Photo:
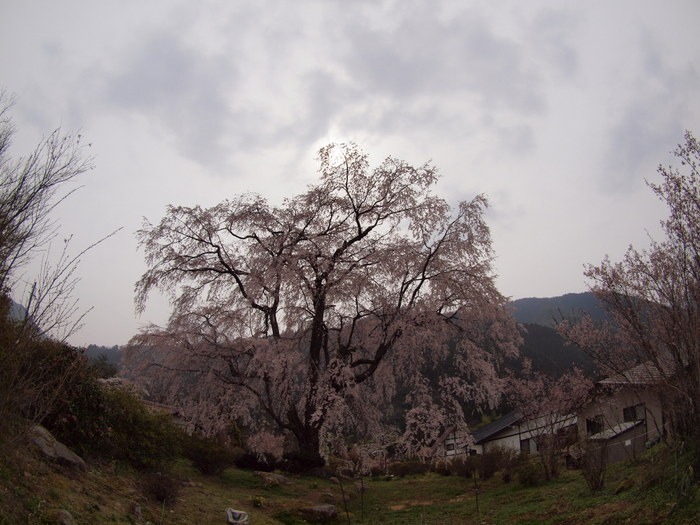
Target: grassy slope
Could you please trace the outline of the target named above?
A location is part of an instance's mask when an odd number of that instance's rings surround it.
[[[231,468],[220,478],[209,478],[200,475],[184,461],[175,465],[176,473],[186,481],[173,508],[163,507],[142,495],[139,473],[113,465],[91,466],[87,473],[78,474],[57,466],[50,466],[25,453],[19,458],[8,458],[0,467],[0,524],[29,523],[51,523],[50,517],[59,508],[67,509],[79,524],[137,523],[133,510],[135,504],[140,505],[143,518],[153,524],[224,524],[224,508],[231,506],[249,511],[253,524],[302,523],[295,510],[308,503],[334,502],[341,512],[337,523],[348,523],[341,492],[349,497],[347,508],[351,523],[385,524],[556,523],[700,523],[700,498],[675,508],[686,484],[686,472],[673,472],[674,458],[661,446],[642,460],[609,469],[605,491],[591,495],[578,471],[566,471],[559,480],[532,488],[524,488],[516,482],[505,484],[498,477],[478,485],[478,511],[474,480],[434,474],[364,481],[365,490],[361,495],[359,482],[345,482],[342,486],[323,479],[290,476],[288,486],[268,487],[253,473]],[[254,507],[253,500],[262,501],[263,508]],[[621,485],[631,486],[615,495]]]

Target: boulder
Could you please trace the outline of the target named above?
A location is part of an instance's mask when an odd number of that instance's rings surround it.
[[[299,512],[305,520],[311,523],[325,523],[334,520],[338,515],[338,511],[336,506],[331,504],[320,504],[299,509]]]
[[[35,425],[30,432],[30,440],[39,450],[44,456],[58,463],[82,470],[86,470],[86,465],[83,459],[57,440],[54,437],[47,429],[40,425]]]
[[[44,523],[49,523],[53,525],[76,525],[75,521],[72,515],[67,510],[61,509],[56,509],[48,512],[47,511],[46,520]]]
[[[270,487],[274,486],[285,485],[289,483],[289,480],[283,475],[269,472],[259,471],[255,471],[255,474],[260,477],[261,477],[265,485]]]

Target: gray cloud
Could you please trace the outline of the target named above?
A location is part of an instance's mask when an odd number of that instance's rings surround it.
[[[264,17],[254,7],[222,14],[224,31],[230,36],[223,50],[206,54],[186,40],[184,28],[174,25],[133,44],[128,54],[107,74],[106,97],[114,107],[148,115],[172,136],[181,154],[220,172],[233,162],[238,152],[259,149],[273,143],[304,149],[326,134],[334,123],[342,123],[354,129],[390,136],[412,128],[459,136],[474,134],[481,120],[492,120],[496,128],[504,130],[504,145],[521,153],[534,144],[526,119],[546,109],[540,65],[528,59],[525,50],[515,40],[497,35],[483,16],[472,10],[442,20],[428,3],[397,6],[392,27],[382,29],[371,23],[377,12],[346,10],[343,6],[317,7],[312,16],[302,16],[302,11],[279,3],[273,15]],[[564,44],[553,47],[558,69],[571,72],[575,60]],[[535,31],[560,20],[555,12],[535,22]],[[562,31],[553,30],[560,43],[564,41]]]
[[[205,164],[220,162],[226,153],[220,140],[229,125],[229,120],[235,119],[226,100],[226,93],[236,82],[235,65],[220,58],[207,57],[185,47],[176,34],[157,33],[135,46],[122,64],[117,65],[117,70],[106,77],[105,95],[109,102],[118,108],[146,114],[173,133],[178,147],[183,154]]]
[[[489,19],[474,10],[460,12],[450,16],[442,16],[432,3],[412,2],[407,7],[403,4],[396,5],[389,23],[376,23],[377,14],[358,11],[343,16],[332,57],[340,73],[336,74],[335,85],[344,109],[335,116],[351,129],[370,131],[381,136],[408,136],[418,132],[419,136],[466,138],[474,136],[485,121],[506,132],[502,139],[506,149],[523,153],[535,146],[529,119],[544,114],[547,106],[539,63],[529,59],[526,50],[515,40],[498,34]],[[572,55],[561,61],[570,60],[569,71],[575,61]]]
[[[579,60],[578,53],[571,43],[572,35],[575,31],[579,21],[573,13],[567,11],[546,8],[536,14],[530,28],[536,51],[550,68],[558,75],[565,78],[571,78],[579,68]]]
[[[371,28],[361,20],[350,19],[345,26],[349,42],[344,63],[350,75],[358,85],[371,91],[402,99],[425,95],[437,98],[451,94],[474,95],[482,106],[513,109],[526,112],[541,111],[545,104],[540,89],[538,74],[525,59],[519,46],[512,40],[496,35],[490,28],[487,20],[473,12],[465,13],[448,21],[442,21],[425,5],[426,13],[411,11],[404,15],[394,29],[384,30]]]
[[[307,108],[303,115],[294,125],[295,129],[290,135],[295,136],[307,143],[311,143],[319,137],[325,135],[333,121],[337,116],[352,100],[357,98],[358,94],[351,89],[330,72],[322,70],[316,70],[305,75],[302,84],[307,94],[303,102]]]
[[[664,56],[661,47],[645,34],[641,45],[640,72],[628,94],[629,101],[611,130],[606,164],[609,169],[601,182],[604,190],[625,191],[632,185],[636,185],[641,178],[652,178],[654,168],[681,139],[684,129],[693,129],[697,124],[693,119],[695,115],[689,109],[694,107],[700,85],[700,73],[692,62],[686,62],[675,66],[670,64],[670,57]]]
[[[432,158],[442,173],[440,193],[456,200],[484,191],[494,203],[489,211],[505,293],[516,296],[558,294],[579,286],[581,263],[625,247],[645,224],[656,224],[656,213],[638,190],[681,137],[684,128],[697,128],[700,65],[696,32],[698,4],[682,0],[661,3],[632,1],[565,3],[553,0],[491,2],[440,0],[316,0],[247,2],[164,0],[153,2],[89,2],[74,8],[46,0],[39,2],[11,2],[0,21],[0,71],[9,91],[18,93],[18,146],[35,145],[36,137],[60,124],[66,129],[81,129],[95,147],[97,166],[80,204],[65,212],[79,236],[136,223],[143,213],[157,219],[164,202],[209,204],[239,191],[261,191],[272,199],[294,193],[314,178],[313,146],[326,139],[355,140],[372,155],[372,163],[391,153],[414,163]],[[135,321],[114,327],[120,311],[131,313],[133,283],[143,269],[142,259],[134,255],[134,239],[126,233],[108,246],[109,262],[85,262],[86,303],[99,305],[81,342],[124,342],[135,330]],[[114,279],[104,282],[104,268],[110,263]],[[552,257],[553,230],[561,259]]]

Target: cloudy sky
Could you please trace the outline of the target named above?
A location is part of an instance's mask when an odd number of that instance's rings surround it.
[[[83,308],[94,307],[73,344],[124,344],[144,323],[165,321],[168,303],[155,296],[141,318],[134,315],[133,287],[146,267],[133,235],[144,217],[158,222],[167,204],[211,205],[238,193],[252,191],[266,195],[274,202],[303,191],[316,177],[315,151],[332,141],[356,141],[377,163],[389,154],[417,164],[432,159],[443,176],[437,191],[453,202],[487,194],[500,291],[513,298],[550,296],[586,290],[583,265],[600,262],[606,253],[617,260],[629,244],[646,247],[665,211],[645,186],[645,179],[655,180],[657,164],[671,162],[670,153],[687,128],[700,134],[700,3],[695,0],[487,1],[349,0],[65,1],[0,0],[0,87],[17,97],[12,114],[17,128],[13,153],[25,154],[52,129],[79,130],[90,144],[97,168],[81,179],[82,188],[57,210],[57,218],[77,251],[117,228],[124,229],[83,257],[77,294]]]

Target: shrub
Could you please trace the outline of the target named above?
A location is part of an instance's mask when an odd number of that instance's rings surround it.
[[[230,447],[241,448],[243,447],[243,438],[241,429],[236,422],[231,422],[219,437],[224,439],[224,444]]]
[[[277,463],[275,457],[271,454],[265,453],[261,454],[257,453],[246,452],[235,458],[234,463],[238,468],[252,470],[256,470],[268,472],[275,470]]]
[[[264,497],[260,495],[256,495],[250,497],[251,505],[255,508],[264,508],[266,505],[266,501]]]
[[[458,476],[471,478],[476,470],[476,463],[478,460],[477,456],[470,456],[465,459],[461,457],[454,459],[450,462],[449,467],[452,473]]]
[[[584,478],[589,487],[592,492],[600,491],[603,487],[606,468],[606,448],[604,443],[588,440],[583,443],[582,448],[581,467]]]
[[[300,452],[292,452],[284,454],[283,459],[278,466],[280,469],[290,473],[299,474],[317,470],[321,468],[325,465],[325,461],[320,457],[306,453]]]
[[[174,506],[180,489],[180,480],[170,472],[166,471],[153,471],[145,474],[142,478],[142,485],[144,493],[149,497],[168,506]]]
[[[492,478],[496,472],[503,470],[504,477],[510,478],[519,460],[520,454],[512,450],[500,447],[496,447],[483,454],[465,457],[457,457],[445,465],[448,470],[453,474],[463,477],[472,477],[476,472],[481,479],[487,480]],[[436,467],[436,472],[440,471]]]
[[[544,479],[544,472],[542,466],[539,461],[536,461],[529,458],[519,463],[516,469],[516,475],[520,484],[524,486],[531,487],[539,485]]]
[[[102,354],[93,359],[89,359],[89,369],[93,372],[96,377],[103,378],[110,378],[116,376],[119,370],[118,365],[112,362],[108,361],[107,356]]]
[[[183,437],[182,447],[184,456],[189,459],[192,463],[202,474],[211,476],[220,475],[229,467],[234,465],[237,454],[232,450],[213,439],[194,434],[195,435]]]
[[[179,439],[183,432],[175,425],[170,414],[150,412],[136,394],[118,387],[102,386],[83,359],[79,372],[74,374],[64,393],[44,420],[45,426],[61,441],[79,454],[125,461],[140,469],[153,469],[161,467],[179,454]]]
[[[135,394],[119,388],[104,388],[105,397],[106,417],[110,427],[100,447],[113,458],[127,461],[138,469],[154,469],[159,468],[171,461],[179,454],[181,430],[174,423],[170,414],[150,412]]]
[[[433,467],[434,472],[444,476],[448,476],[452,474],[452,470],[449,463],[442,461],[438,461]]]
[[[511,449],[504,449],[504,453],[502,457],[502,479],[505,483],[509,483],[514,477],[516,471],[523,461],[527,461],[528,457],[521,454]]]
[[[100,455],[110,428],[110,422],[107,416],[108,412],[106,404],[107,400],[102,388],[97,379],[88,367],[83,367],[81,371],[67,387],[64,393],[42,423],[50,430],[55,437],[80,455]]]
[[[408,475],[427,473],[430,469],[430,464],[417,461],[404,461],[402,462],[391,463],[388,468],[389,473],[396,476],[402,477]]]
[[[0,292],[0,448],[15,446],[31,425],[43,422],[57,407],[63,398],[70,395],[70,391],[74,384],[86,370],[85,361],[77,350],[61,343],[44,337],[31,325],[12,320],[10,313],[9,299]]]
[[[474,456],[478,458],[478,463],[477,470],[481,479],[488,480],[494,476],[495,472],[499,470],[501,466],[501,457],[498,451],[490,451],[478,456]]]
[[[471,456],[476,463],[476,467],[480,477],[485,480],[491,479],[497,471],[504,469],[506,472],[510,472],[517,462],[519,454],[513,450],[501,447],[496,447],[479,456]]]
[[[645,455],[644,479],[640,483],[647,489],[657,485],[661,490],[670,495],[678,507],[682,506],[695,499],[700,488],[697,482],[700,472],[697,460],[699,456],[695,444],[690,444],[686,441],[676,441],[670,446],[657,447],[653,450],[648,451]]]
[[[383,476],[386,474],[385,470],[386,469],[381,466],[374,466],[370,467],[370,476],[372,477],[376,477]]]

